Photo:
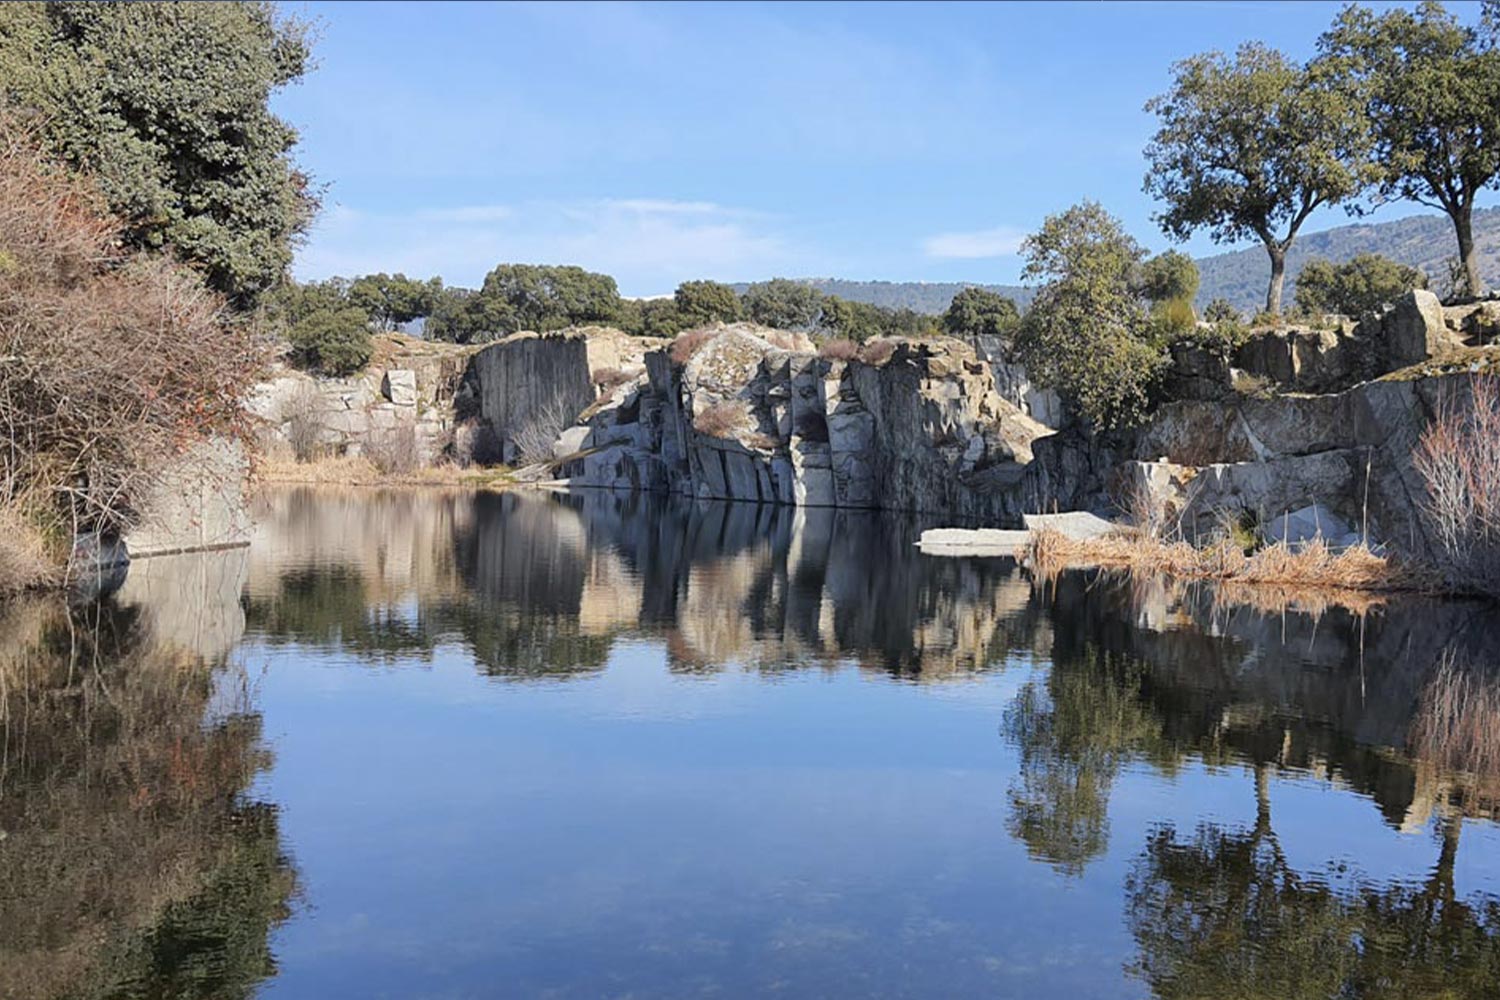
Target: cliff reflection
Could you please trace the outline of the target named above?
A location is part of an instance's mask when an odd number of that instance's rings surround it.
[[[1030,584],[1009,563],[931,560],[915,552],[916,529],[901,520],[870,513],[671,500],[592,493],[583,496],[427,494],[394,491],[340,494],[307,490],[273,494],[259,513],[261,536],[254,547],[247,592],[250,627],[269,641],[314,642],[381,663],[400,655],[421,660],[446,642],[464,645],[483,671],[504,678],[564,677],[602,669],[617,638],[661,640],[674,671],[717,671],[732,663],[768,670],[854,661],[865,668],[927,681],[985,670],[1047,630],[1033,613]]]
[[[137,576],[114,602],[72,610],[49,598],[18,601],[0,608],[0,941],[0,993],[20,997],[245,997],[274,970],[267,935],[287,914],[294,877],[280,846],[275,809],[246,795],[247,786],[270,761],[244,689],[225,667],[224,654],[238,637],[238,592],[246,559],[244,552],[165,558]]]

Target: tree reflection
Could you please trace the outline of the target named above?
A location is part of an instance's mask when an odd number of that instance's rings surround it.
[[[1077,660],[1055,663],[1047,675],[1045,691],[1035,682],[1026,683],[1005,715],[1004,730],[1020,751],[1020,772],[1011,787],[1011,833],[1025,843],[1031,855],[1075,876],[1108,846],[1108,797],[1119,768],[1130,756],[1145,753],[1161,758],[1161,723],[1141,698],[1141,665],[1088,648]]]
[[[1203,824],[1189,842],[1180,841],[1170,826],[1154,832],[1127,881],[1127,920],[1140,952],[1133,969],[1162,1000],[1224,996],[1248,998],[1491,998],[1500,979],[1500,902],[1490,896],[1470,903],[1454,898],[1453,873],[1459,823],[1442,821],[1440,858],[1425,883],[1380,885],[1359,881],[1346,889],[1298,872],[1288,864],[1271,824],[1266,766],[1256,768],[1257,820],[1249,830]]]
[[[276,814],[271,807],[247,799],[244,790],[268,761],[257,717],[215,685],[214,666],[181,651],[152,645],[133,612],[107,605],[72,613],[54,602],[37,600],[0,608],[0,828],[0,993],[30,997],[245,997],[275,968],[267,945],[270,929],[287,915],[294,875],[280,847]]]

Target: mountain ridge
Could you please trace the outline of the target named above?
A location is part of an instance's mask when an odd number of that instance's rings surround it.
[[[1284,306],[1294,301],[1296,277],[1309,259],[1322,258],[1341,263],[1361,253],[1378,253],[1428,273],[1430,287],[1440,290],[1446,277],[1447,260],[1456,256],[1456,242],[1451,222],[1445,215],[1421,214],[1383,222],[1357,222],[1301,235],[1288,253]],[[1023,307],[1030,303],[1036,290],[1018,285],[976,282],[870,281],[830,278],[793,278],[826,294],[894,309],[907,308],[926,314],[942,313],[960,289],[977,286],[1010,297]],[[1269,276],[1269,261],[1263,248],[1254,246],[1196,258],[1203,279],[1196,302],[1200,309],[1216,298],[1223,297],[1248,316],[1262,310]],[[1500,207],[1475,210],[1474,228],[1482,275],[1492,284],[1500,284]],[[731,286],[742,294],[751,282],[736,282]]]

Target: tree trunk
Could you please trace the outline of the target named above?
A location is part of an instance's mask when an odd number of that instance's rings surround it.
[[[1281,313],[1281,303],[1284,283],[1286,250],[1282,247],[1267,244],[1267,250],[1271,263],[1271,274],[1266,301],[1266,314],[1279,317]]]
[[[1479,270],[1479,261],[1475,249],[1472,227],[1472,206],[1460,206],[1450,213],[1455,226],[1459,247],[1459,257],[1462,267],[1468,295],[1479,296],[1485,294],[1485,284]]]

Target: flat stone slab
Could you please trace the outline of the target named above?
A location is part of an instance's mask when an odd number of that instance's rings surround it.
[[[1118,525],[1084,510],[1052,514],[1023,515],[1023,521],[1029,532],[1046,528],[1058,531],[1068,538],[1082,540],[1097,538],[1117,531]]]
[[[1014,557],[1019,555],[1029,542],[1031,533],[1025,530],[940,528],[923,531],[918,544],[921,552],[928,555],[962,557]]]

